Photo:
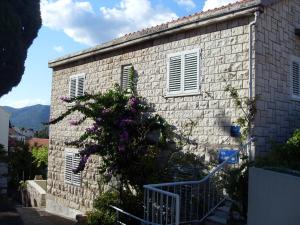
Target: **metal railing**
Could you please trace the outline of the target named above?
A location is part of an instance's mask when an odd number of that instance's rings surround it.
[[[205,177],[198,181],[186,181],[169,183],[153,184],[144,185],[144,219],[141,219],[115,207],[114,208],[117,212],[117,216],[120,213],[124,214],[138,221],[143,225],[149,224],[154,225],[172,225],[187,224],[200,223],[220,205],[228,197],[225,190],[226,178],[226,174],[229,169],[238,165],[230,163],[231,159],[239,156],[240,152],[246,152],[253,139],[250,139],[246,144],[242,145],[240,149],[234,153],[215,168]],[[119,219],[117,219],[118,223],[124,225]]]

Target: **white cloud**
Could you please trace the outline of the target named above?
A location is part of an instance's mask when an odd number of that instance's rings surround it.
[[[64,50],[65,49],[61,46],[54,46],[53,49],[57,52],[63,52]]]
[[[188,10],[190,10],[196,7],[196,5],[194,1],[192,0],[175,0],[175,1],[179,6],[183,6],[184,7]]]
[[[238,1],[236,0],[206,0],[204,4],[203,11],[208,11],[206,10],[212,9],[226,5],[230,3],[234,3]]]
[[[112,8],[102,7],[97,12],[93,9],[91,4],[87,1],[76,2],[75,0],[58,0],[54,1],[48,0],[41,0],[41,12],[43,21],[43,25],[53,29],[64,31],[66,34],[77,42],[89,45],[93,45],[116,38],[129,32],[137,31],[137,30],[162,23],[177,18],[177,15],[173,12],[165,8],[153,6],[149,0],[121,0],[119,4]]]
[[[16,108],[22,108],[28,106],[39,104],[45,105],[49,104],[49,101],[47,101],[43,99],[21,99],[23,100],[11,101],[3,101],[1,104],[1,105],[6,106],[8,106]]]

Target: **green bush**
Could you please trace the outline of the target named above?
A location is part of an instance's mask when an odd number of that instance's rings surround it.
[[[284,170],[293,170],[300,171],[300,129],[297,129],[293,134],[291,138],[288,139],[286,143],[282,144],[274,144],[271,149],[271,150],[267,155],[263,157],[259,157],[256,159],[255,164],[258,167],[270,167],[279,169]]]
[[[116,216],[115,211],[110,207],[111,205],[118,206],[119,206],[119,196],[117,192],[107,191],[109,192],[102,193],[98,198],[94,200],[94,210],[87,213],[88,218],[87,225],[114,225]]]

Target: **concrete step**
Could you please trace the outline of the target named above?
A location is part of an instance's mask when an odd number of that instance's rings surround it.
[[[212,215],[212,216],[207,217],[205,224],[206,225],[226,225],[227,223],[227,218],[221,217],[216,215]]]
[[[207,225],[227,225],[230,215],[231,208],[232,206],[232,202],[230,201],[226,201],[222,204],[223,205],[219,207],[208,217],[207,217],[204,224]]]
[[[224,212],[224,211],[219,209],[218,207],[213,213],[214,216],[216,216],[228,219],[229,217],[229,212]]]

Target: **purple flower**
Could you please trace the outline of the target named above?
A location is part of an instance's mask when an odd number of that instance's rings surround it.
[[[66,96],[61,96],[60,99],[61,101],[66,102],[70,102],[71,101],[70,97]]]
[[[130,110],[132,113],[137,113],[138,100],[139,99],[135,97],[131,97],[128,101],[127,106]]]
[[[78,168],[74,168],[73,167],[72,172],[76,174],[84,170],[85,167],[89,157],[89,155],[83,155],[83,157],[82,155],[78,166],[76,167]]]
[[[120,141],[123,142],[127,142],[129,138],[129,135],[127,131],[123,131],[120,135]]]
[[[138,103],[138,99],[137,98],[133,96],[134,97],[131,97],[128,101],[128,105],[131,107],[135,107]]]
[[[70,125],[75,126],[79,125],[79,121],[70,121]]]
[[[123,127],[127,125],[131,125],[136,123],[134,120],[130,119],[122,119],[119,124],[121,128],[122,127]]]
[[[118,145],[118,149],[120,152],[124,152],[125,150],[125,146],[123,144],[119,144],[121,145]]]
[[[96,123],[99,125],[102,123],[103,119],[99,117],[100,118],[96,118]]]
[[[91,134],[96,132],[98,129],[98,125],[95,123],[94,122],[93,127],[87,128],[86,127],[86,132]]]
[[[107,108],[102,110],[102,114],[106,114],[111,112],[112,111],[111,108]]]

